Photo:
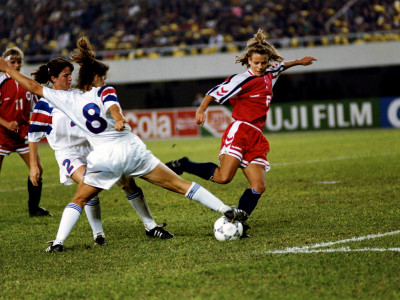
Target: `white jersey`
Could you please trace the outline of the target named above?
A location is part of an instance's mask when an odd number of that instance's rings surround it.
[[[110,189],[112,185],[116,183],[122,175],[128,176],[142,176],[152,171],[160,162],[146,147],[139,137],[132,133],[130,127],[126,125],[124,131],[118,131],[114,129],[115,122],[108,110],[113,105],[119,105],[115,90],[111,87],[105,86],[100,88],[92,88],[89,92],[73,91],[70,92],[66,91],[54,90],[44,87],[43,92],[44,96],[48,102],[66,114],[85,134],[88,140],[93,147],[93,151],[87,156],[87,171],[84,180],[86,184],[103,189]]]
[[[113,105],[119,105],[114,87],[106,86],[101,87],[95,87],[86,93],[78,90],[69,91],[53,90],[44,86],[43,93],[45,98],[50,104],[64,112],[85,134],[88,140],[93,147],[107,143],[116,143],[131,132],[130,126],[126,125],[124,131],[115,131],[114,126],[115,122],[108,110]]]
[[[55,155],[59,168],[60,182],[65,185],[70,185],[74,183],[71,177],[74,172],[80,167],[87,164],[86,158],[92,149],[83,131],[79,128],[62,112],[58,109],[53,107],[42,97],[34,108],[28,135],[29,142],[37,142],[46,137],[51,148],[55,151]]]
[[[81,129],[76,126],[64,113],[50,105],[43,97],[35,106],[31,120],[28,137],[29,142],[37,142],[46,137],[51,148],[56,151],[75,146],[86,144],[87,140],[86,136]]]

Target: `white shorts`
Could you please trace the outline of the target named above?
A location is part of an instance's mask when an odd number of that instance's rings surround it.
[[[133,134],[129,134],[124,140],[113,143],[106,143],[95,147],[94,151],[90,153],[87,159],[88,163],[84,182],[89,185],[103,189],[110,189],[119,179],[122,175],[138,177],[145,175],[152,171],[160,162],[150,151],[146,149],[146,145],[142,142],[140,138]]]
[[[59,167],[60,182],[65,185],[71,185],[76,182],[70,177],[79,167],[83,165],[87,165],[87,157],[89,153],[93,150],[89,143],[79,145],[60,150],[55,150],[55,156],[58,163]]]

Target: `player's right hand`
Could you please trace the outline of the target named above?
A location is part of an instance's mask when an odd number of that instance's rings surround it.
[[[31,166],[30,170],[30,174],[29,175],[31,181],[33,185],[34,186],[38,186],[38,181],[40,178],[41,174],[40,170],[38,166],[34,167]]]
[[[6,62],[4,58],[0,58],[0,71],[5,72],[7,72],[8,68],[9,67],[7,62]]]
[[[199,109],[196,113],[196,123],[199,125],[204,125],[206,119],[206,115],[205,112],[199,111]]]
[[[15,121],[12,121],[8,122],[7,129],[14,132],[18,132],[19,128],[19,126],[18,122],[14,120]]]

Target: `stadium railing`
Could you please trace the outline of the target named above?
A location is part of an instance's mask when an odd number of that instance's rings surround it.
[[[225,52],[240,52],[246,47],[246,42],[231,42],[222,44],[220,47],[211,47],[207,44],[203,44],[183,46],[158,47],[134,49],[121,49],[96,51],[97,57],[101,59],[107,59],[111,60],[126,59],[156,58],[168,56],[202,55]],[[400,40],[400,28],[399,30],[351,33],[344,33],[319,36],[311,36],[275,39],[270,39],[269,42],[279,49],[284,48],[294,48],[319,46],[338,45],[359,44],[375,42],[396,41]],[[26,56],[26,62],[29,64],[35,64],[49,61],[55,57],[65,57],[65,54],[55,52],[55,53],[44,55]]]

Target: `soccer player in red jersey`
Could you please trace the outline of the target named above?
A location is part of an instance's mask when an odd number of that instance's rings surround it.
[[[297,60],[285,61],[283,57],[279,55],[274,46],[266,42],[266,33],[262,30],[258,30],[254,37],[248,40],[244,53],[236,58],[236,62],[248,67],[246,72],[230,76],[221,84],[216,86],[207,93],[196,113],[196,122],[200,125],[204,124],[206,117],[205,111],[212,101],[222,104],[229,99],[233,108],[232,112],[233,122],[227,127],[222,138],[219,157],[220,166],[210,162],[206,163],[197,163],[190,160],[186,157],[165,164],[178,174],[186,172],[196,175],[204,179],[223,184],[229,183],[234,177],[238,169],[241,168],[249,183],[249,187],[245,190],[239,200],[238,208],[246,212],[248,216],[252,213],[266,188],[266,179],[265,172],[269,170],[269,164],[267,160],[267,154],[270,149],[269,143],[263,134],[263,130],[273,94],[272,89],[282,71],[294,66],[300,65],[307,66],[317,59],[307,56]],[[242,237],[248,237],[247,231],[248,225],[244,224],[245,231]]]
[[[4,157],[10,155],[11,152],[17,152],[25,162],[28,167],[30,167],[28,137],[30,114],[37,101],[37,97],[20,85],[6,73],[0,76],[0,171]],[[42,183],[40,178],[38,186],[33,186],[28,176],[28,191],[29,195],[28,206],[30,216],[51,216],[50,212],[39,206],[42,188]],[[15,47],[6,50],[2,56],[6,60],[8,65],[19,72],[23,63],[23,53],[19,48]]]

